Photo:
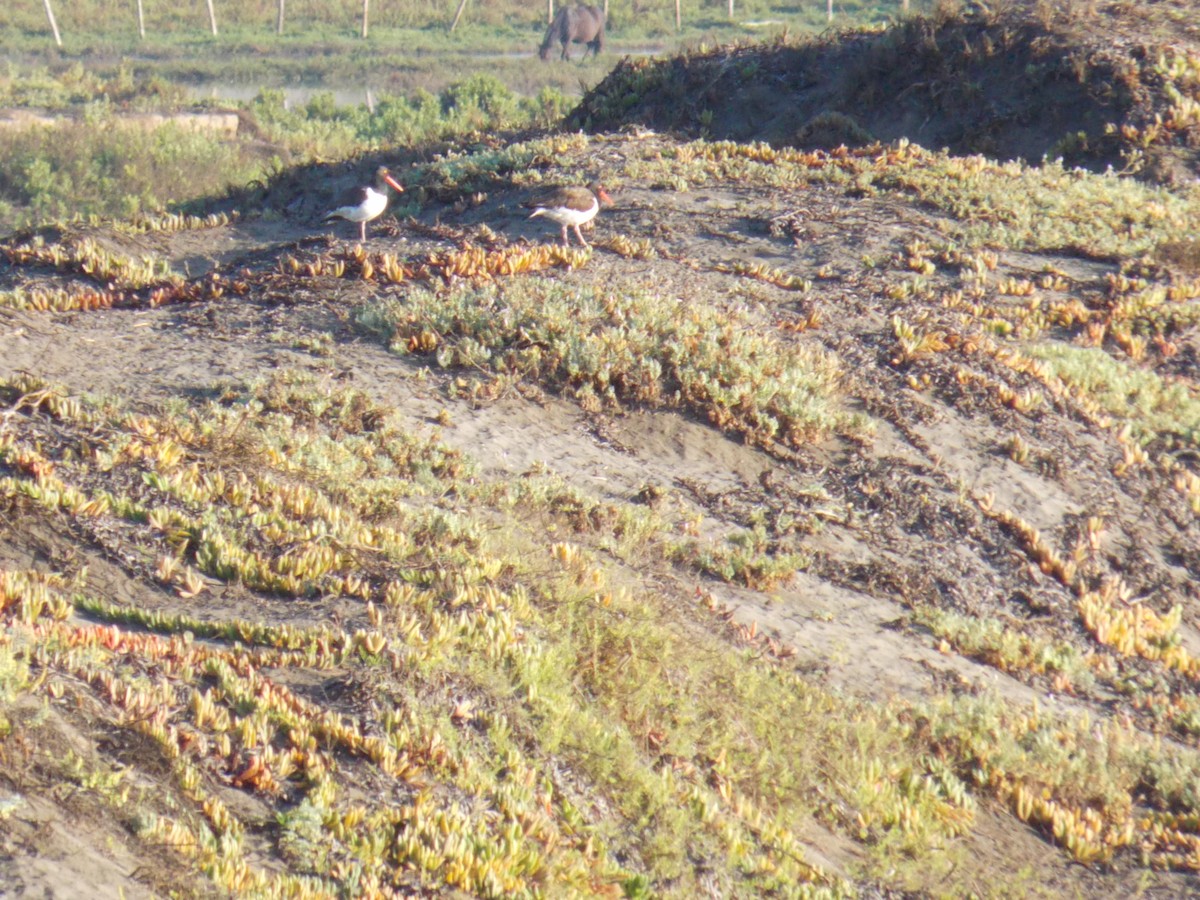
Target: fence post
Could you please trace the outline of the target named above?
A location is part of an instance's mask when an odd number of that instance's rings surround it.
[[[369,24],[369,0],[363,0],[361,37],[365,40],[368,36]]]
[[[136,0],[136,10],[139,35],[140,39],[145,40],[145,34],[143,0]]]
[[[285,6],[285,0],[278,0],[276,31],[277,35],[282,35],[284,28]]]
[[[45,9],[52,32],[57,46],[62,48],[62,41],[53,12],[51,4],[51,0],[44,0]]]
[[[467,4],[467,0],[460,0],[460,2],[448,31],[451,33],[455,30],[462,16]]]
[[[217,23],[216,21],[213,0],[206,0],[208,14],[210,22],[211,34],[215,37],[218,33]]]

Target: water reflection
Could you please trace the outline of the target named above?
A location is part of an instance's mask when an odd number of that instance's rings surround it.
[[[339,106],[370,104],[385,95],[407,95],[415,90],[393,80],[374,83],[353,84],[301,83],[264,86],[256,82],[207,81],[189,86],[191,99],[235,103],[244,103],[254,100],[262,90],[282,91],[286,108],[305,106],[317,95],[332,94],[335,104]],[[461,54],[469,57],[469,66],[463,65],[463,75],[480,70],[479,64],[488,62],[527,59],[536,65],[530,72],[534,75],[540,72],[561,76],[561,70],[542,70],[535,49],[525,51],[512,51],[497,53]],[[606,54],[604,72],[624,56],[639,57],[653,56],[664,51],[661,46],[627,48],[619,53]],[[581,82],[576,81],[558,85],[566,94],[582,94]],[[518,92],[536,93],[536,86],[514,86]],[[436,85],[425,84],[426,89],[436,89]],[[397,73],[391,73],[391,79],[396,78]]]

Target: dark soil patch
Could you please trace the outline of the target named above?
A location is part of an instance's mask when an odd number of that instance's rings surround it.
[[[1047,156],[1096,169],[1124,164],[1122,153],[1130,148],[1118,132],[1123,124],[1140,128],[1163,118],[1170,101],[1154,65],[1158,46],[1144,38],[1121,34],[1118,26],[1141,11],[1124,11],[1111,3],[1093,16],[1078,18],[1048,13],[1040,20],[1018,10],[1002,14],[913,18],[883,32],[838,34],[793,43],[725,48],[658,61],[625,60],[568,116],[567,126],[601,132],[636,124],[689,136],[821,149],[907,139],[930,148],[1036,162]],[[1148,172],[1159,179],[1186,178],[1198,172],[1195,128],[1173,136],[1148,154]],[[1172,32],[1172,45],[1195,43],[1195,34]]]

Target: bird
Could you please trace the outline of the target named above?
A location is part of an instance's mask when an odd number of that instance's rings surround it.
[[[399,193],[403,192],[403,188],[394,178],[385,166],[381,166],[376,170],[374,182],[370,185],[353,188],[340,196],[337,201],[337,206],[326,214],[321,221],[326,222],[339,218],[360,224],[360,239],[365,242],[366,238],[366,223],[380,216],[389,204],[387,190],[389,186]]]
[[[587,187],[571,186],[561,186],[549,189],[526,201],[523,206],[534,209],[529,218],[542,216],[562,226],[563,245],[569,246],[568,228],[572,228],[584,247],[590,247],[580,231],[580,226],[594,219],[601,206],[610,206],[614,203],[605,188],[593,181]]]

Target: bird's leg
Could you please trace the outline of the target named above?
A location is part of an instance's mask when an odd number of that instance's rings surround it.
[[[570,244],[568,234],[568,226],[564,224],[562,227],[562,237],[564,245],[569,248]]]
[[[361,242],[365,243],[366,239],[366,221],[364,220],[364,221],[360,223]]]
[[[586,248],[590,249],[590,245],[584,238],[580,230],[580,226],[577,223],[574,227],[574,230],[580,241],[582,245]]]

